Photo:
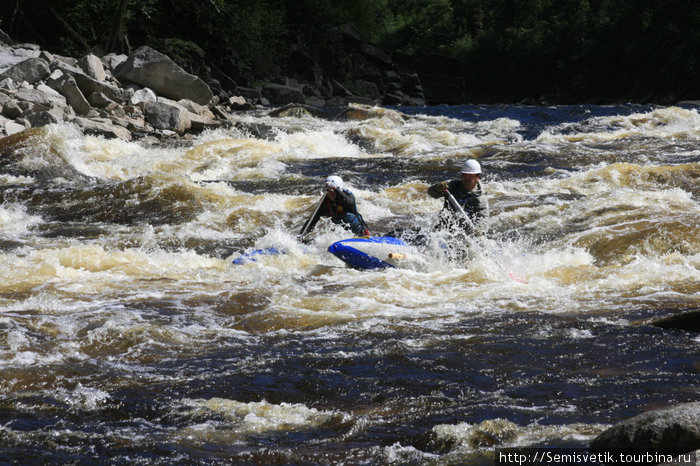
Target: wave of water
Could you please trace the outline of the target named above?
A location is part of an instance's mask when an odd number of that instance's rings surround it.
[[[700,150],[700,118],[695,108],[626,106],[549,107],[481,106],[383,109],[360,107],[328,120],[302,113],[273,117],[263,111],[235,114],[232,126],[203,134],[187,145],[159,148],[83,135],[70,125],[52,125],[0,140],[0,388],[2,461],[112,462],[456,463],[493,464],[493,447],[540,445],[579,446],[618,420],[657,406],[698,399],[698,338],[648,325],[649,319],[697,307],[700,300]],[[429,234],[442,202],[425,195],[429,184],[454,177],[467,156],[481,161],[491,214],[483,236],[471,240],[468,261],[449,259],[435,249],[418,268],[369,271],[352,270],[327,252],[328,245],[349,235],[328,222],[320,221],[309,244],[299,245],[294,238],[317,202],[326,175],[342,175],[375,235],[400,227],[419,227]],[[286,251],[240,265],[232,263],[241,253],[268,246]]]

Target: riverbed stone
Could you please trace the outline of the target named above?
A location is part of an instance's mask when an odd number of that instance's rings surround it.
[[[99,121],[96,119],[91,119],[80,117],[76,117],[74,121],[81,129],[84,133],[102,136],[109,139],[116,138],[127,141],[131,140],[132,136],[130,131],[124,127],[113,125],[107,120],[103,121]]]
[[[695,310],[690,310],[657,319],[651,322],[652,325],[666,329],[683,330],[693,332],[700,332],[700,309],[693,309]]]
[[[42,80],[50,74],[49,64],[43,59],[38,57],[36,58],[29,58],[14,65],[0,74],[0,81],[6,78],[10,78],[16,82],[21,82],[25,81],[32,84]]]
[[[115,102],[109,98],[104,94],[100,92],[94,92],[88,96],[88,102],[93,106],[99,108],[107,108],[111,104],[115,104]]]
[[[107,76],[102,62],[95,54],[89,54],[84,56],[79,60],[78,64],[81,69],[89,76],[94,79],[98,81],[105,81]]]
[[[296,103],[302,103],[306,101],[301,90],[296,87],[274,83],[268,83],[263,86],[262,90],[263,96],[272,101],[283,104]]]
[[[25,125],[20,124],[13,120],[8,120],[4,122],[4,126],[5,134],[8,135],[15,134],[22,131],[26,129]]]
[[[686,403],[644,413],[619,423],[602,433],[590,442],[590,448],[594,450],[627,449],[672,449],[682,452],[688,452],[700,449],[700,401],[691,403]]]
[[[78,114],[82,115],[87,114],[90,110],[90,105],[78,86],[74,78],[70,75],[61,73],[61,75],[56,79],[48,81],[48,85],[63,95],[67,102],[73,109]]]
[[[180,106],[158,101],[160,102],[146,102],[144,111],[146,122],[158,129],[169,130],[182,134],[191,128],[191,120],[189,116],[189,111]]]
[[[142,46],[115,69],[113,73],[115,77],[121,81],[129,81],[154,90],[157,94],[174,100],[189,99],[199,104],[206,105],[212,100],[213,94],[210,88],[198,77],[188,73],[175,63],[167,56],[147,46]]]
[[[57,109],[53,109],[49,110],[44,110],[33,113],[26,115],[27,119],[34,128],[51,124],[58,123],[64,121],[64,116],[62,112]]]

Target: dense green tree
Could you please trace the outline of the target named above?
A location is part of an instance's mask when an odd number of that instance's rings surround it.
[[[652,99],[670,95],[695,98],[700,90],[696,78],[700,64],[700,4],[694,0],[450,0],[54,0],[6,0],[0,3],[0,27],[18,41],[34,42],[55,53],[76,56],[90,51],[127,53],[146,43],[168,54],[188,70],[206,77],[210,75],[244,84],[286,73],[297,49],[313,55],[338,25],[353,23],[364,38],[392,53],[401,52],[408,54],[444,53],[458,57],[471,101],[515,100],[548,96],[572,100]]]

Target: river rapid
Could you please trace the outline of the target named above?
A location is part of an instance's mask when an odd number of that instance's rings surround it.
[[[0,463],[216,464],[254,463],[335,464],[494,464],[494,448],[536,446],[582,447],[612,424],[651,409],[700,399],[700,339],[697,334],[657,328],[649,320],[700,307],[700,116],[693,106],[472,106],[387,109],[364,107],[330,118],[299,112],[272,117],[264,109],[231,115],[234,124],[183,143],[153,147],[83,135],[71,125],[51,125],[0,140]],[[452,259],[429,247],[420,267],[371,271],[352,270],[326,250],[331,243],[352,235],[323,219],[305,245],[294,239],[321,196],[326,175],[343,176],[374,236],[402,227],[420,228],[429,236],[443,202],[426,195],[429,184],[456,178],[465,158],[480,161],[491,213],[482,235],[469,240],[469,259]],[[269,246],[283,251],[241,264],[232,261],[244,253]]]

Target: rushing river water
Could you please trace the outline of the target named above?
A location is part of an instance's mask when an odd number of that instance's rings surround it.
[[[649,320],[700,307],[700,116],[694,107],[619,106],[479,106],[388,109],[362,108],[336,119],[300,114],[273,117],[262,111],[232,115],[235,124],[175,147],[154,147],[84,135],[69,125],[51,125],[0,140],[0,463],[218,464],[252,463],[305,464],[493,464],[494,448],[518,446],[581,447],[612,424],[650,409],[700,399],[700,338],[695,334],[657,328]],[[318,200],[327,174],[342,175],[375,236],[397,227],[418,227],[429,233],[443,202],[426,196],[429,184],[454,178],[466,157],[479,159],[491,213],[484,235],[470,240],[469,260],[461,263],[427,251],[428,261],[417,269],[352,270],[326,251],[330,243],[350,235],[323,219],[306,245],[294,239]],[[273,246],[285,251],[240,265],[232,263],[242,252]]]

